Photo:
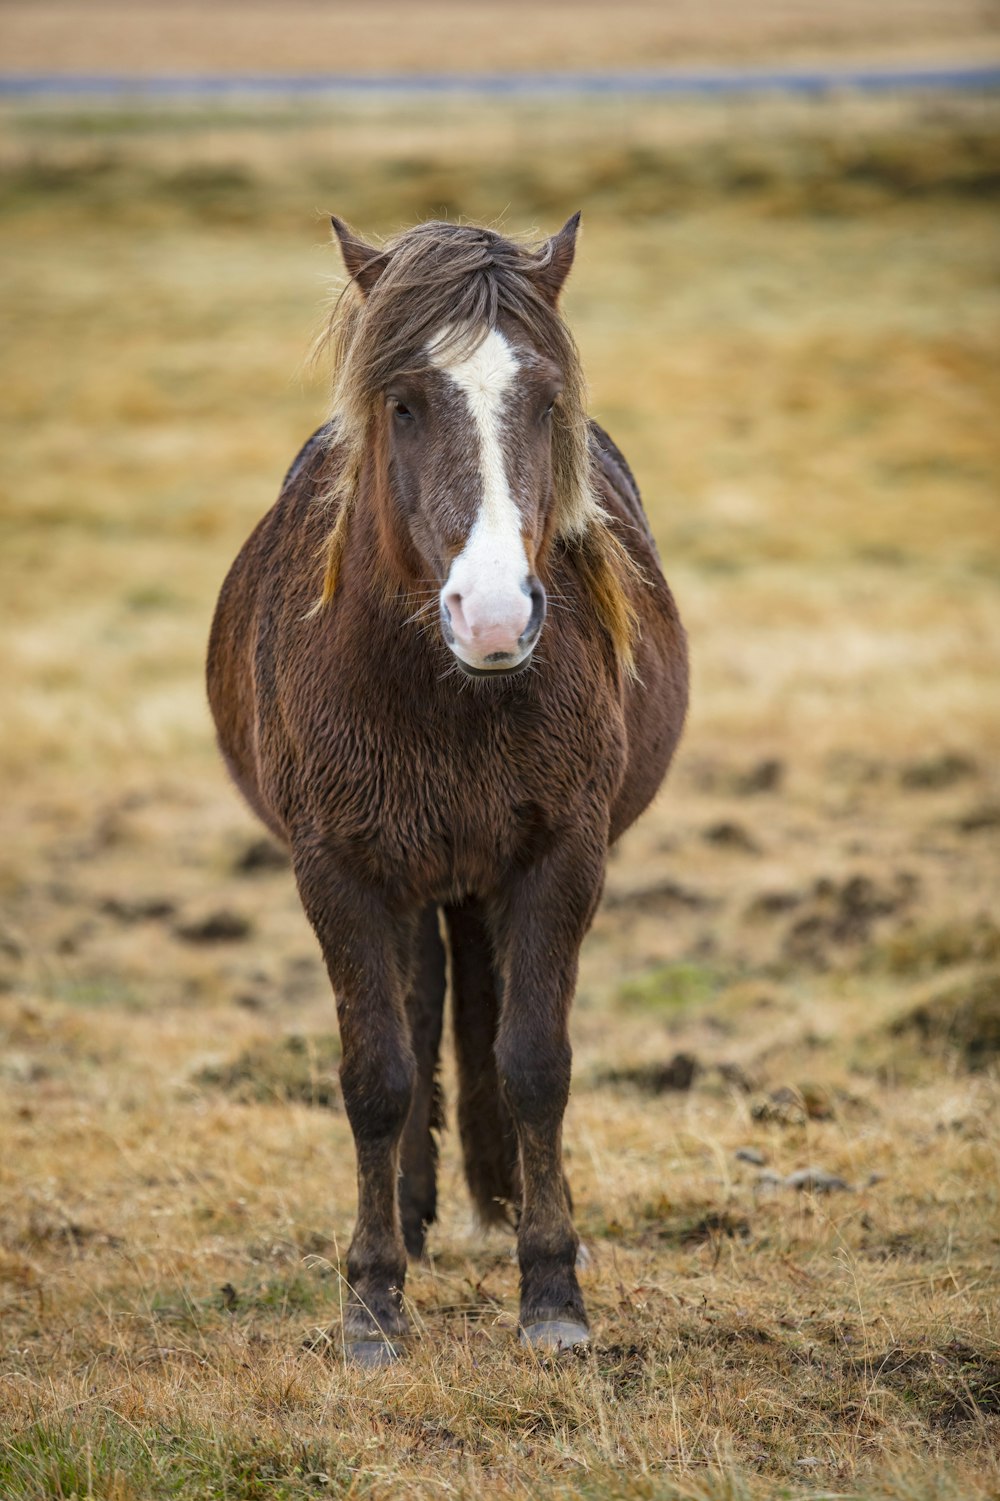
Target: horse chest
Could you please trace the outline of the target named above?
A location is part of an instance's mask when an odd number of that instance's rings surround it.
[[[486,889],[510,866],[521,863],[551,839],[608,760],[607,749],[590,726],[559,714],[557,704],[546,713],[519,705],[490,709],[476,703],[463,712],[440,716],[427,701],[402,711],[399,699],[388,692],[381,703],[345,699],[327,741],[319,818],[337,844],[373,876],[404,887],[431,891],[439,897]]]

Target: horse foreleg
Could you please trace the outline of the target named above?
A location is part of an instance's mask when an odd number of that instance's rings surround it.
[[[341,1087],[357,1153],[358,1214],[347,1257],[349,1292],[344,1314],[345,1351],[349,1357],[366,1364],[381,1364],[397,1356],[393,1340],[407,1331],[401,1300],[407,1262],[397,1196],[401,1137],[410,1111],[417,1071],[405,1013],[404,986],[408,965],[399,961],[413,948],[413,923],[392,913],[380,894],[345,877],[325,851],[314,848],[294,850],[295,872],[305,910],[317,934],[336,997],[342,1049]]]
[[[585,1342],[590,1332],[575,1269],[579,1242],[572,1223],[569,1198],[562,1166],[562,1123],[570,1087],[571,1057],[567,1020],[576,980],[579,949],[599,897],[603,875],[603,849],[583,840],[554,852],[511,883],[497,917],[505,988],[496,1048],[498,1075],[518,1136],[523,1196],[517,1243],[521,1280],[520,1327],[523,1341],[541,1348],[564,1348]]]

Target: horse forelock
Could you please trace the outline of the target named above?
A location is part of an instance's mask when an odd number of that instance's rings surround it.
[[[386,267],[366,296],[350,281],[338,297],[319,345],[333,356],[333,439],[338,449],[338,469],[330,493],[338,515],[325,544],[323,604],[335,593],[351,510],[355,506],[361,474],[376,434],[375,416],[391,379],[447,358],[451,362],[465,360],[501,321],[516,328],[518,340],[557,365],[562,375],[563,390],[552,417],[553,536],[580,555],[580,570],[599,616],[627,670],[631,670],[636,617],[627,595],[627,581],[634,572],[627,554],[610,531],[596,492],[596,461],[589,436],[582,366],[573,336],[536,277],[546,264],[548,243],[539,249],[476,226],[431,222],[414,227],[385,244]]]

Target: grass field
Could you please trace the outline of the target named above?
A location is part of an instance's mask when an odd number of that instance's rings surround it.
[[[626,1500],[793,1497],[985,1498],[1000,1495],[1000,1038],[998,590],[998,108],[984,101],[840,101],[820,105],[421,107],[121,114],[15,111],[0,118],[4,370],[2,538],[0,1056],[0,1496],[13,1498],[616,1497]],[[354,1212],[353,1152],[337,1088],[333,1004],[288,871],[265,849],[217,763],[200,681],[214,591],[300,442],[326,416],[323,377],[305,359],[336,269],[323,214],[335,209],[372,235],[442,210],[550,231],[582,205],[586,228],[565,303],[590,375],[593,409],[632,458],[691,637],[695,682],[689,731],[668,789],[612,859],[606,899],[586,949],[574,1022],[575,1081],[566,1134],[595,1340],[588,1356],[547,1364],[518,1348],[512,1247],[470,1229],[454,1132],[443,1136],[443,1218],[407,1287],[416,1333],[408,1360],[375,1378],[344,1369],[338,1352],[339,1270]]]
[[[280,7],[255,0],[171,0],[1,0],[0,19],[4,72],[230,73],[357,73],[633,67],[710,63],[845,61],[855,57],[903,62],[983,59],[1000,55],[992,0],[878,0],[760,0],[752,6],[733,0],[696,4],[686,0],[619,0],[611,6],[596,0],[426,0],[417,13],[405,0],[369,0],[363,7],[346,0],[286,0]]]

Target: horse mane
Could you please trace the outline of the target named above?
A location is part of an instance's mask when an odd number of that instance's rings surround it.
[[[554,537],[578,559],[580,572],[597,614],[626,673],[635,675],[634,648],[640,622],[627,590],[645,578],[614,532],[597,493],[597,462],[585,406],[585,383],[576,341],[539,280],[551,257],[551,241],[534,248],[482,227],[433,221],[413,227],[385,243],[378,258],[385,264],[366,296],[351,279],[337,297],[316,349],[331,354],[333,382],[331,440],[338,449],[340,465],[326,498],[338,511],[324,545],[324,581],[318,611],[334,597],[351,513],[355,505],[374,418],[390,378],[424,363],[427,345],[446,328],[457,357],[468,355],[505,314],[518,324],[534,347],[557,364],[565,384],[553,411],[552,446]]]

